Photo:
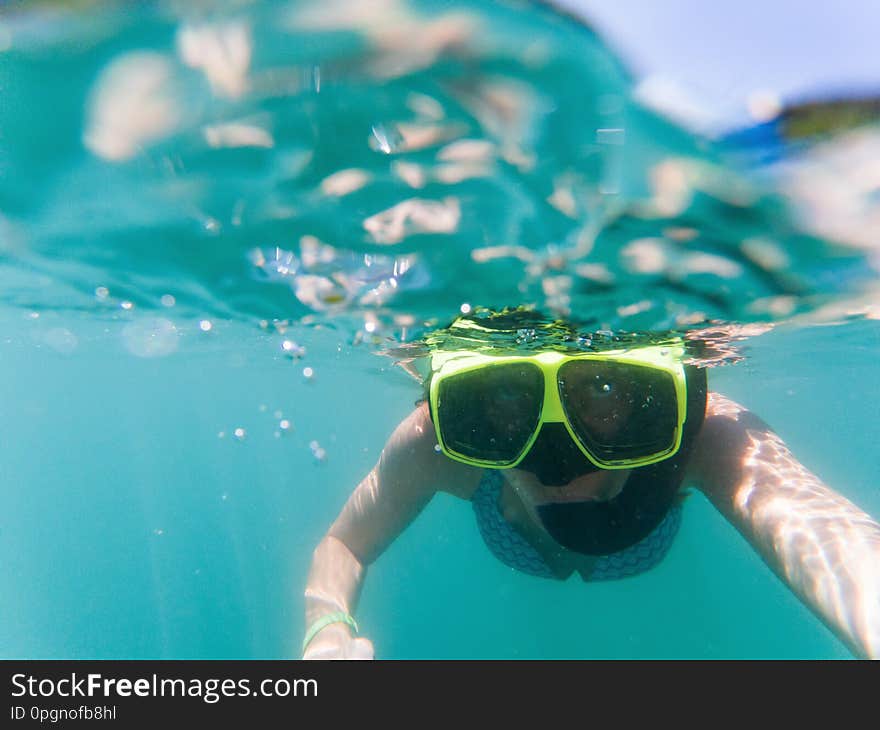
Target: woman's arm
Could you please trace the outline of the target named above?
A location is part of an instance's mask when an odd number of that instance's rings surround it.
[[[339,612],[353,616],[368,565],[383,552],[428,503],[437,491],[450,491],[463,496],[476,485],[481,471],[448,459],[434,450],[436,440],[426,404],[422,404],[398,425],[386,444],[376,465],[355,489],[339,515],[315,550],[305,592],[307,630],[324,617]],[[319,631],[308,645],[304,658],[371,658],[373,647],[364,639],[355,639],[348,624],[335,622]]]
[[[706,418],[695,445],[689,468],[701,490],[803,602],[858,656],[880,658],[880,523],[824,484],[798,461],[783,442],[768,426],[742,406],[718,394],[710,393]]]

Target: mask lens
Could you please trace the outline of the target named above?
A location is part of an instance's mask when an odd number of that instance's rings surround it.
[[[519,457],[537,428],[544,397],[544,376],[539,368],[529,363],[511,363],[497,365],[446,377],[439,384],[437,415],[440,432],[446,449],[462,456],[486,462],[510,464]]]
[[[648,367],[625,363],[584,359],[570,361],[561,367],[558,374],[558,388],[564,411],[578,439],[599,461],[614,462],[644,458],[668,451],[674,446],[678,421],[678,408],[674,379],[670,373]]]

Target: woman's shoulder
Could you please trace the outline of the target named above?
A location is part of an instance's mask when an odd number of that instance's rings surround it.
[[[709,392],[705,416],[688,459],[688,480],[696,483],[703,492],[717,490],[719,484],[727,484],[736,480],[744,465],[760,443],[768,439],[778,439],[767,424],[745,406],[718,392]]]
[[[719,417],[736,419],[741,414],[748,413],[748,409],[727,396],[715,391],[709,391],[707,395],[706,412],[706,418],[715,418]]]
[[[469,501],[479,485],[484,470],[458,462],[444,455],[439,449],[435,431],[426,402],[422,402],[399,424],[383,452],[383,459],[403,460],[409,463],[408,467],[414,478],[420,478],[430,482],[436,491],[450,494]]]
[[[770,427],[756,414],[743,405],[729,397],[711,390],[707,395],[705,417],[698,435],[698,441],[711,442],[713,449],[722,446],[729,441],[734,433],[744,433],[750,430],[754,432],[760,432],[770,431]]]

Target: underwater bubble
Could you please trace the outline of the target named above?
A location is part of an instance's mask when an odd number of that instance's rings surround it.
[[[70,330],[63,328],[53,328],[46,333],[44,339],[45,343],[51,348],[57,352],[67,355],[72,353],[76,348],[78,344],[78,339]]]
[[[309,447],[315,459],[319,461],[323,461],[326,457],[326,451],[320,445],[317,440],[310,441]]]
[[[291,422],[287,419],[282,419],[279,423],[279,428],[283,431],[289,430],[291,427]]]
[[[211,233],[217,233],[221,230],[221,226],[220,222],[216,219],[208,217],[202,222],[202,226],[206,232]]]
[[[161,297],[160,301],[162,305],[167,308],[175,307],[176,301],[174,296],[170,294],[166,294]]]
[[[280,410],[276,410],[273,414],[276,419],[281,419],[283,416],[283,412]]]
[[[302,372],[304,377],[308,380],[312,379],[314,376],[314,372],[313,368],[309,367],[305,367]]]
[[[132,302],[127,300],[125,300],[120,303],[120,307],[125,310],[127,311],[132,310],[134,306]]]
[[[364,325],[364,330],[369,333],[374,333],[377,328],[377,323],[374,321],[367,321]]]
[[[204,332],[208,332],[212,330],[212,325],[211,321],[207,320],[201,320],[199,323],[200,330]]]
[[[267,411],[267,407],[265,404],[261,404],[258,406],[258,410],[261,412],[265,412]]]
[[[370,147],[385,154],[390,154],[400,149],[404,142],[404,138],[398,129],[393,126],[381,124],[371,126],[372,135],[369,141]]]
[[[96,298],[100,300],[105,300],[109,295],[109,288],[102,286],[98,286],[94,291]]]
[[[440,445],[439,444],[435,444],[434,449],[435,452],[440,453],[442,450]]]
[[[302,358],[306,353],[306,349],[294,341],[290,340],[284,340],[282,343],[282,349],[286,354],[292,358]]]
[[[246,431],[243,427],[238,427],[234,429],[233,435],[237,440],[242,441],[246,438]]]
[[[129,323],[122,329],[122,338],[125,348],[132,354],[138,357],[159,357],[168,355],[176,351],[178,344],[178,330],[172,322],[163,318],[150,317]]]
[[[218,438],[223,439],[221,438],[225,438],[225,431],[221,431],[219,432],[218,433]]]
[[[38,313],[40,312],[31,312],[26,316],[30,319],[34,320],[39,319],[40,314]]]

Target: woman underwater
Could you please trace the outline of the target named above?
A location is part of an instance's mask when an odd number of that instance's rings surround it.
[[[489,317],[460,317],[446,332],[457,335],[431,351],[426,397],[393,431],[372,471],[359,484],[315,550],[306,589],[306,634],[302,653],[305,659],[373,658],[373,644],[357,634],[353,616],[366,571],[439,491],[472,502],[481,534],[492,553],[509,566],[536,576],[564,581],[576,572],[585,581],[619,579],[649,570],[663,558],[678,531],[684,487],[698,488],[796,595],[859,657],[880,657],[880,524],[808,471],[768,426],[744,407],[707,388],[706,370],[687,363],[686,342],[680,338],[591,341],[586,349],[571,326],[558,322],[537,327],[538,334],[527,350],[498,338],[518,331],[516,309]]]

